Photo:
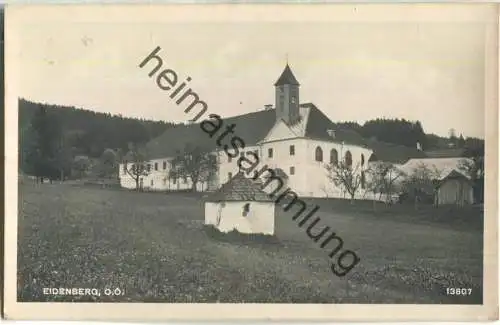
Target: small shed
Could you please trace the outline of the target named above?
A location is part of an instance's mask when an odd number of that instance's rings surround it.
[[[473,204],[474,200],[473,191],[473,185],[470,179],[461,173],[455,170],[453,170],[437,182],[436,191],[435,202],[437,205],[441,205],[452,204],[462,206],[468,204]]]
[[[212,225],[222,232],[226,233],[235,230],[241,233],[254,234],[274,235],[275,217],[275,202],[262,189],[263,183],[259,180],[255,180],[245,177],[243,173],[239,172],[218,190],[207,196],[205,203],[205,225]]]

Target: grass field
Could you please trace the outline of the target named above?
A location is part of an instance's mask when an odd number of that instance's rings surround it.
[[[348,303],[482,303],[482,217],[478,211],[429,210],[415,211],[407,207],[396,206],[389,209],[380,207],[374,214],[370,203],[358,202],[353,206],[337,200],[314,200],[321,208],[317,215],[343,238],[345,247],[355,251],[362,261],[342,279],[331,273],[328,251],[319,248],[291,218],[279,208],[276,223],[278,242],[274,244],[220,242],[211,238],[203,230],[203,202],[199,198],[178,194],[142,193],[59,184],[20,185],[19,200],[18,301],[62,301],[213,302]],[[43,295],[43,287],[57,288],[62,287],[95,288],[100,290],[102,296],[65,296]],[[446,287],[473,289],[470,296],[446,296]],[[106,296],[103,291],[120,287],[123,294]]]

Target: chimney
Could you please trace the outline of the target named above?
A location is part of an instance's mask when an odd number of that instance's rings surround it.
[[[416,144],[416,148],[418,151],[422,151],[422,148],[420,142],[417,142]]]
[[[273,109],[273,105],[271,104],[267,104],[265,105],[264,106],[264,110],[269,110]]]
[[[328,135],[332,138],[335,138],[335,130],[331,129],[328,129],[327,131]]]

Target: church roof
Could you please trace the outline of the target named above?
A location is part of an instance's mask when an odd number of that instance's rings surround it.
[[[202,150],[211,151],[218,149],[223,149],[217,147],[216,141],[218,137],[226,128],[229,124],[235,124],[234,133],[232,136],[238,136],[243,140],[246,146],[256,146],[258,142],[264,139],[274,125],[276,120],[275,113],[275,109],[268,109],[232,117],[223,118],[223,125],[217,134],[212,138],[200,128],[200,124],[180,125],[167,128],[163,134],[147,143],[146,150],[149,159],[160,159],[174,156],[178,150],[182,151],[187,144],[196,145]],[[305,138],[330,141],[363,146],[365,141],[359,134],[352,130],[338,129],[335,124],[312,103],[301,104],[301,107],[309,107],[308,111],[307,123],[304,135]],[[221,142],[224,144],[230,143],[231,135],[229,135]],[[328,133],[329,128],[335,130],[335,137],[331,137]]]
[[[274,200],[269,197],[269,195],[262,190],[263,186],[262,182],[259,179],[255,180],[245,177],[242,172],[239,172],[218,190],[208,195],[206,201],[212,202],[231,201],[256,201],[273,202]]]
[[[275,84],[275,86],[286,85],[299,85],[299,84],[293,73],[290,68],[288,64],[287,64],[284,70],[281,75],[278,79]]]

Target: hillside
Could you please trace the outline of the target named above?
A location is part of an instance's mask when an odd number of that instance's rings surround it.
[[[117,149],[124,151],[128,150],[128,142],[144,143],[155,137],[163,133],[165,129],[174,125],[174,124],[161,121],[142,120],[103,113],[96,112],[73,107],[45,104],[32,102],[24,99],[19,99],[19,129],[21,133],[28,128],[35,113],[43,106],[51,118],[57,121],[57,124],[62,128],[62,132],[70,147],[72,147],[75,155],[86,155],[90,157],[100,157],[103,152],[106,148]]]

